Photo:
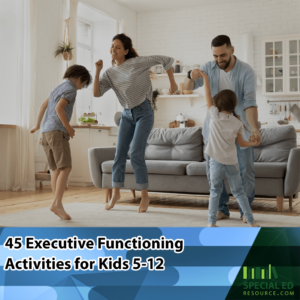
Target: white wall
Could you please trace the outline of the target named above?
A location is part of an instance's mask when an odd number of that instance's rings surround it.
[[[238,58],[243,58],[242,34],[252,32],[254,37],[254,68],[257,75],[261,78],[262,74],[262,40],[263,36],[300,33],[300,0],[251,0],[247,2],[233,3],[177,10],[167,10],[152,12],[143,12],[137,13],[137,49],[140,55],[149,55],[158,54],[171,56],[182,63],[191,66],[196,63],[201,65],[213,59],[210,45],[213,38],[218,35],[225,34],[229,36],[235,49],[235,53]],[[206,114],[206,108],[199,108],[205,104],[204,97],[193,100],[192,105],[188,99],[159,99],[158,104],[158,110],[155,114],[155,127],[168,127],[169,122],[173,121],[176,115],[180,113],[186,113],[189,118],[195,120],[197,125],[202,125]],[[279,115],[269,115],[270,107],[267,103],[267,99],[262,96],[262,87],[258,87],[257,94],[257,100],[259,107],[259,120],[270,124],[277,123]],[[153,83],[154,88],[159,87],[169,88],[168,81],[164,79],[158,79]],[[299,127],[299,123],[294,119],[291,123]]]
[[[79,2],[81,2],[100,11],[104,13],[108,16],[116,20],[124,20],[126,25],[126,33],[132,40],[135,47],[136,45],[136,31],[137,33],[136,21],[137,13],[127,8],[112,0],[82,0]]]
[[[16,90],[15,86],[17,63],[17,44],[16,25],[17,21],[16,4],[17,0],[1,0],[0,15],[0,64],[1,68],[0,77],[0,124],[16,124],[16,114],[13,113],[16,109],[15,101],[11,101],[16,98]]]

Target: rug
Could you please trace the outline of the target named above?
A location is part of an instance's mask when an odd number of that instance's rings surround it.
[[[187,209],[163,208],[150,207],[146,213],[137,213],[138,206],[120,205],[116,205],[112,210],[108,211],[104,210],[105,204],[87,203],[77,203],[64,204],[65,209],[72,217],[72,221],[64,221],[52,213],[48,207],[5,215],[0,215],[0,226],[9,227],[207,227],[208,211],[206,210]],[[263,227],[300,227],[300,217],[296,216],[273,215],[267,214],[254,214],[255,221]],[[217,227],[249,227],[240,220],[238,212],[231,212],[230,219],[221,220],[217,222]]]

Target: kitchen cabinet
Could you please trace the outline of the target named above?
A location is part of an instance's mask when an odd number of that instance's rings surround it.
[[[288,35],[290,36],[285,36],[269,38],[264,39],[262,44],[263,54],[263,94],[268,97],[289,96],[296,96],[300,95],[300,77],[299,73],[300,63],[300,35]]]
[[[300,148],[300,130],[297,130],[297,147]]]
[[[87,152],[90,144],[89,131],[94,129],[76,129],[74,138],[70,139],[71,154],[72,158],[72,170],[69,178],[69,182],[91,182],[89,171],[88,158]]]
[[[69,179],[69,184],[72,185],[85,186],[89,186],[93,185],[90,173],[88,159],[88,149],[94,147],[101,147],[116,146],[117,140],[117,135],[110,135],[110,129],[88,128],[75,128],[75,137],[72,139],[70,139],[70,143],[72,159],[72,170]]]

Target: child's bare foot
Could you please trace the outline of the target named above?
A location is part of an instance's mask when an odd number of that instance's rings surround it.
[[[208,224],[207,227],[217,227],[216,224]]]
[[[61,203],[61,205],[55,205],[53,204],[50,208],[50,210],[58,216],[63,220],[71,220],[71,219],[70,215],[66,213]]]
[[[149,204],[150,200],[148,195],[146,195],[148,196],[144,195],[141,200],[140,205],[138,211],[139,213],[143,213],[147,211]]]
[[[253,227],[261,227],[259,224],[255,223],[254,223],[249,226]]]
[[[224,214],[223,212],[219,211],[217,213],[217,220],[226,219],[230,218],[229,217],[229,216]]]
[[[112,209],[117,201],[121,198],[120,193],[114,193],[110,201],[106,204],[105,209],[108,210]]]
[[[246,216],[242,216],[241,219],[244,223],[247,223],[247,221],[245,217]]]

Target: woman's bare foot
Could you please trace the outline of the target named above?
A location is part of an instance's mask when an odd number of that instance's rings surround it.
[[[217,227],[216,224],[208,224],[207,227]]]
[[[120,193],[121,192],[114,191],[113,195],[110,201],[106,204],[105,209],[108,210],[112,209],[117,201],[121,198]]]
[[[147,195],[143,195],[142,197],[138,211],[139,213],[143,213],[147,211],[149,204],[150,200],[148,194]]]
[[[50,208],[50,210],[58,216],[63,220],[71,220],[71,219],[70,215],[66,213],[61,203],[61,205],[55,205],[53,204]]]
[[[254,223],[249,226],[253,227],[261,227],[259,224],[255,223]]]

